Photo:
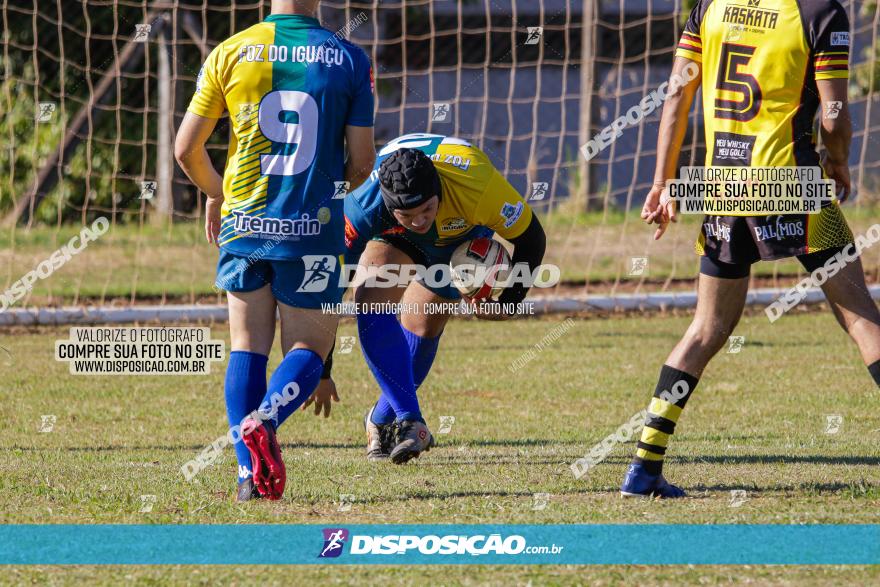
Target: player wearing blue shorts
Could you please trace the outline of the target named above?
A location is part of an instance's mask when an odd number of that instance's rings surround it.
[[[479,149],[460,139],[428,134],[411,134],[396,139],[382,149],[371,178],[345,200],[347,264],[359,263],[368,279],[354,290],[359,309],[357,318],[359,337],[364,356],[383,394],[365,418],[368,441],[368,456],[372,461],[389,457],[396,463],[404,463],[429,449],[434,440],[422,417],[416,392],[431,368],[449,312],[402,312],[399,317],[390,309],[383,311],[382,306],[400,303],[405,308],[441,307],[462,298],[454,286],[431,279],[416,278],[401,287],[370,286],[370,275],[383,268],[419,265],[448,267],[453,251],[464,241],[496,234],[513,245],[512,265],[527,264],[530,276],[541,264],[545,249],[545,233],[526,202]],[[504,289],[497,301],[482,302],[477,315],[489,319],[502,317],[498,304],[517,304],[525,298],[529,284],[516,281]]]
[[[319,1],[273,0],[270,17],[224,41],[211,52],[198,76],[195,93],[177,135],[175,151],[178,162],[196,186],[206,193],[206,237],[220,248],[216,285],[228,292],[231,350],[224,385],[229,424],[241,432],[234,445],[238,462],[239,502],[258,496],[280,499],[287,476],[274,430],[314,393],[327,394],[328,386],[318,387],[323,366],[335,338],[337,318],[320,312],[321,304],[341,300],[338,277],[344,246],[343,181],[355,186],[366,180],[374,163],[372,70],[365,52],[322,27],[315,17]],[[232,136],[222,179],[212,166],[205,144],[223,113],[228,112]],[[274,340],[276,312],[280,315],[283,359],[266,383],[267,360]],[[346,142],[351,156],[345,160]]]

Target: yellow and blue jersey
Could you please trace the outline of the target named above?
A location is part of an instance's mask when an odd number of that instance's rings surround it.
[[[702,93],[707,150],[706,166],[817,166],[819,162],[813,130],[813,122],[820,103],[816,80],[847,79],[850,44],[849,22],[845,11],[837,0],[700,0],[690,16],[675,54],[702,64]]]
[[[343,200],[337,187],[344,181],[344,138],[346,125],[373,126],[373,79],[369,59],[360,48],[324,29],[316,19],[298,15],[274,15],[226,40],[212,51],[200,71],[189,111],[202,117],[219,118],[228,111],[231,133],[223,180],[224,196],[220,245],[226,251],[244,256],[260,250],[262,258],[284,260],[315,253],[337,256],[343,252]],[[270,239],[278,244],[261,248]]]
[[[430,134],[411,134],[397,138],[379,151],[374,170],[368,180],[345,199],[345,238],[348,258],[358,257],[371,238],[393,235],[405,235],[408,240],[432,250],[438,247],[452,247],[470,238],[484,226],[507,240],[520,236],[531,223],[532,211],[526,202],[495,167],[481,150],[462,139]],[[381,195],[378,170],[383,160],[400,148],[418,149],[430,156],[440,177],[442,193],[434,223],[426,234],[417,234],[402,227],[385,206]]]

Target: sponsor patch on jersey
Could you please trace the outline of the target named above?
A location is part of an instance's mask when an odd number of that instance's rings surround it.
[[[755,136],[742,135],[734,133],[716,132],[714,135],[714,143],[712,163],[713,166],[728,166],[732,167],[741,166],[750,166],[752,161],[752,155],[756,139]]]
[[[461,230],[467,228],[468,224],[463,217],[451,217],[443,220],[440,226],[440,231],[450,231]]]
[[[230,213],[234,216],[234,229],[236,233],[258,238],[262,238],[278,236],[286,240],[300,240],[300,237],[321,235],[322,223],[316,218],[311,218],[309,214],[302,214],[300,218],[294,219],[249,215],[239,210],[234,210]]]
[[[521,216],[523,211],[523,203],[519,202],[515,205],[505,202],[500,212],[500,214],[505,220],[504,224],[505,228],[509,228],[517,222]]]
[[[832,32],[831,37],[830,44],[833,46],[850,46],[850,41],[849,32]]]
[[[776,29],[779,19],[780,12],[777,10],[759,8],[759,3],[751,4],[747,6],[728,5],[724,7],[724,11],[722,19],[724,23],[740,24],[749,27],[754,27],[768,29]]]
[[[345,226],[344,230],[345,240],[345,245],[347,249],[351,249],[356,240],[359,238],[359,234],[349,219],[345,216]]]

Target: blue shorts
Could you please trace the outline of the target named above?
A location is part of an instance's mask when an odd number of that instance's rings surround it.
[[[321,309],[322,304],[336,304],[341,302],[343,290],[340,286],[340,260],[331,255],[309,255],[289,260],[253,259],[220,249],[215,287],[230,292],[248,292],[257,290],[269,284],[276,299],[282,303],[292,307],[308,309]]]
[[[476,226],[461,239],[457,242],[441,246],[412,237],[407,234],[384,234],[376,236],[371,239],[391,245],[408,255],[414,263],[429,268],[433,265],[449,265],[452,255],[458,246],[463,242],[482,237],[491,238],[495,232],[485,226]],[[445,286],[433,287],[424,282],[420,277],[416,279],[427,289],[440,297],[452,300],[461,300],[461,294],[451,283]]]

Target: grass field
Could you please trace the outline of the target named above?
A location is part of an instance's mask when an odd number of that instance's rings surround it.
[[[17,302],[15,307],[92,303],[101,304],[145,300],[156,302],[223,303],[212,289],[217,257],[217,250],[205,242],[201,223],[189,222],[158,228],[150,225],[118,224],[55,272],[50,279],[38,280],[25,298]],[[697,273],[698,258],[693,251],[693,243],[699,231],[700,217],[686,216],[659,241],[652,241],[653,229],[646,227],[635,213],[610,212],[570,213],[565,208],[541,217],[549,240],[544,262],[558,265],[564,281],[591,284],[586,293],[615,292],[618,288],[656,291],[662,288],[692,288],[691,281]],[[0,292],[4,291],[47,258],[80,230],[79,226],[64,225],[60,228],[39,226],[29,230],[7,228],[0,232]],[[803,272],[796,260],[785,260],[755,265],[754,275],[764,278],[783,277],[773,286],[788,287],[795,281],[790,277]],[[847,207],[846,214],[854,233],[862,233],[875,222],[879,211],[873,208]],[[880,246],[862,253],[869,281],[880,281]],[[641,276],[629,276],[632,257],[647,257],[648,270]],[[687,280],[679,284],[666,280]]]
[[[441,415],[456,417],[450,434],[439,436],[440,445],[409,466],[366,462],[361,417],[378,392],[358,350],[336,357],[335,376],[342,398],[329,420],[299,413],[280,430],[289,477],[284,501],[233,504],[234,460],[232,452],[189,484],[183,481],[179,467],[225,430],[222,364],[215,363],[209,376],[171,377],[75,376],[54,359],[54,340],[68,337],[65,328],[0,333],[2,386],[0,452],[0,522],[9,523],[597,523],[880,523],[880,414],[875,410],[880,397],[849,341],[826,312],[793,313],[771,326],[762,314],[745,318],[736,332],[746,338],[740,354],[722,353],[707,370],[682,419],[671,447],[667,476],[691,492],[691,498],[673,502],[621,500],[616,492],[633,445],[621,446],[586,477],[576,481],[568,466],[647,404],[660,365],[689,320],[681,315],[579,320],[557,341],[514,373],[508,367],[563,320],[559,318],[498,324],[459,320],[448,327],[436,365],[421,391],[423,410],[435,430]],[[687,584],[877,584],[880,574],[877,567],[469,567],[363,568],[87,567],[7,568],[0,583],[118,583],[123,576],[144,584],[417,584],[464,585]],[[837,434],[826,434],[826,415],[841,414],[844,423]],[[340,493],[356,496],[351,512],[338,512]],[[533,510],[534,493],[552,494],[546,510]],[[58,417],[52,433],[37,432],[46,413]],[[140,513],[142,494],[157,496],[151,513]],[[731,490],[746,490],[746,502],[732,508]],[[339,334],[355,335],[354,324],[346,322]],[[224,325],[214,335],[229,340]]]

